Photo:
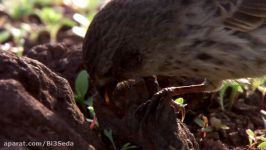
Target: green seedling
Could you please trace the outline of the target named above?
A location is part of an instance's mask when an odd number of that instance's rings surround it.
[[[39,11],[37,11],[37,13],[46,26],[48,31],[50,32],[51,36],[51,41],[54,42],[56,41],[56,37],[58,32],[60,28],[64,25],[71,27],[73,27],[75,24],[75,22],[69,19],[63,17],[63,14],[59,11],[55,9],[46,7]]]
[[[183,107],[184,107],[188,104],[184,104],[185,102],[185,100],[184,99],[180,97],[180,98],[175,99],[175,101],[174,102],[179,105]]]
[[[91,116],[93,117],[95,115],[94,110],[92,106],[93,106],[93,99],[94,98],[90,97],[86,99],[86,95],[89,87],[89,76],[87,72],[88,71],[82,70],[78,75],[75,81],[75,92],[76,90],[75,98],[78,103],[85,109],[86,106],[89,106],[87,107],[89,111]]]
[[[98,127],[98,123],[96,122],[95,113],[93,106],[93,99],[94,98],[90,97],[86,99],[87,92],[89,87],[89,75],[86,70],[82,70],[78,75],[75,81],[75,98],[76,102],[80,104],[83,109],[86,109],[86,105],[89,111],[90,115],[93,119],[94,120],[88,119],[87,119],[89,122],[93,124],[91,128],[93,128],[93,127],[95,123]]]
[[[134,149],[138,147],[130,144],[132,143],[127,143],[125,144],[124,144],[120,150],[123,150]]]
[[[108,139],[111,143],[114,149],[115,150],[117,150],[117,148],[113,139],[112,130],[110,129],[105,129],[104,132],[104,134]]]
[[[112,130],[110,129],[105,129],[104,132],[104,134],[108,139],[111,143],[112,145],[114,150],[117,150],[117,148],[114,141],[112,133]],[[129,144],[131,143],[128,143],[124,144],[120,150],[125,150],[137,148],[136,146]]]
[[[100,0],[89,0],[88,3],[88,10],[95,10],[99,7],[100,3]]]
[[[17,54],[17,56],[22,56],[23,51],[24,49],[23,47],[25,40],[24,38],[28,35],[29,31],[27,29],[28,26],[26,24],[22,23],[18,28],[13,26],[9,23],[8,23],[4,25],[5,30],[4,31],[0,33],[0,42],[5,42],[5,40],[11,36],[13,40],[13,44],[14,44],[11,50],[13,52]]]
[[[45,6],[58,5],[61,3],[61,0],[31,0],[34,6],[40,7],[41,5],[41,7]]]
[[[207,136],[207,133],[212,131],[214,130],[210,127],[209,126],[208,119],[207,117],[203,115],[200,115],[193,120],[195,124],[196,123],[200,128],[201,126],[200,133],[201,137],[204,138]]]
[[[263,107],[266,91],[266,87],[265,83],[266,79],[266,76],[263,76],[263,77],[251,79],[251,86],[253,90],[256,89],[258,89],[261,93],[261,102],[260,100],[261,106],[260,105],[261,109]]]
[[[185,100],[182,98],[177,98],[174,102],[180,106],[179,109],[180,114],[181,112],[181,121],[183,122],[185,118],[185,108],[183,108],[187,105],[185,104],[184,103]]]
[[[251,129],[247,129],[246,132],[246,133],[248,136],[249,144],[249,148],[253,148],[266,149],[266,139],[265,135],[257,136]]]
[[[2,5],[4,6],[4,10],[14,19],[16,20],[21,19],[26,16],[28,16],[28,15],[33,13],[33,5],[32,1],[26,0],[3,0]]]
[[[10,32],[3,30],[5,31],[1,31],[0,34],[0,43],[2,43],[8,40],[8,38],[11,36]]]
[[[88,90],[89,86],[89,76],[87,72],[88,71],[82,70],[78,75],[75,81],[75,85],[76,97],[75,97],[77,101],[84,104],[84,100]]]
[[[219,93],[219,102],[220,106],[223,111],[225,110],[224,102],[225,92],[230,88],[231,88],[231,92],[229,98],[229,105],[228,107],[230,110],[233,105],[238,95],[238,93],[242,93],[243,91],[242,87],[241,86],[238,82],[231,80],[227,80],[229,81],[224,81],[222,88]]]
[[[221,120],[215,117],[211,117],[209,120],[210,123],[212,128],[214,129],[221,130],[226,130],[230,129],[230,127],[223,123],[222,122]]]
[[[262,91],[263,92],[265,92],[266,90],[266,88],[264,84],[266,80],[266,76],[261,76],[263,77],[255,78],[250,79],[251,86],[252,90],[258,89]]]

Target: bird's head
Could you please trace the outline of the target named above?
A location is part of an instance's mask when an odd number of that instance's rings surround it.
[[[139,38],[128,38],[128,27],[121,23],[125,18],[123,14],[128,11],[124,1],[118,1],[112,1],[106,5],[103,9],[98,12],[90,24],[83,42],[83,59],[87,70],[92,78],[95,85],[99,88],[104,86],[109,83],[118,82],[122,80],[127,79],[132,77],[132,72],[141,65],[143,59],[141,54],[139,48],[134,40]]]

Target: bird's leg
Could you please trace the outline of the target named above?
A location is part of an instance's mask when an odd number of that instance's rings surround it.
[[[186,86],[175,87],[171,87],[165,88],[158,92],[157,94],[164,93],[164,91],[167,95],[168,94],[172,97],[173,97],[189,93],[198,93],[204,91],[205,91],[206,87],[205,83],[202,83],[202,84]],[[185,117],[185,110],[183,106],[181,106],[173,101],[171,101],[172,104],[178,112],[181,112],[181,121],[183,121]]]
[[[181,112],[182,118],[181,120],[184,120],[185,111],[183,107],[176,103],[172,100],[172,97],[184,94],[191,93],[196,93],[204,91],[206,87],[205,83],[202,84],[194,85],[187,86],[173,87],[164,88],[153,95],[152,98],[143,104],[139,106],[136,112],[137,115],[143,116],[141,120],[146,121],[144,120],[149,120],[149,118],[151,115],[155,115],[155,118],[158,122],[158,114],[165,104],[169,104],[174,107],[177,112]]]
[[[172,97],[185,94],[190,93],[198,93],[204,91],[205,91],[206,87],[206,84],[204,83],[200,84],[187,86],[173,87],[169,87],[165,88],[158,92],[159,93],[165,92],[169,93]]]

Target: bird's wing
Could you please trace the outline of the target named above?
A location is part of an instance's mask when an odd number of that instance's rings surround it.
[[[224,21],[224,25],[229,28],[240,31],[245,32],[247,32],[255,29],[265,23],[266,17],[266,0],[242,0],[237,9],[230,17],[225,19]]]

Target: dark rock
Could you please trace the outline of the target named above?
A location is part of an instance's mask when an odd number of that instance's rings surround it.
[[[0,52],[0,113],[0,120],[1,124],[0,133],[0,139],[7,139],[11,141],[73,141],[75,146],[76,147],[66,147],[70,149],[93,149],[94,146],[97,149],[104,149],[98,137],[89,129],[89,125],[75,103],[73,93],[67,81],[63,78],[54,73],[49,69],[37,61],[26,57],[19,58],[13,54],[1,51]],[[58,147],[52,147],[50,148],[58,149]],[[46,148],[38,147],[42,149]],[[0,142],[2,143],[6,140]]]
[[[37,36],[36,39],[32,40],[31,38],[25,38],[25,41],[23,47],[25,50],[29,50],[30,49],[36,45],[48,43],[50,42],[51,36],[49,32],[45,30],[41,31],[40,31]]]
[[[49,68],[68,80],[72,88],[74,87],[74,82],[77,75],[80,70],[83,69],[82,56],[81,50],[78,46],[60,43],[55,43],[53,44],[49,43],[51,44],[38,45],[29,50],[25,50],[23,55],[39,61],[46,65]]]
[[[215,141],[210,139],[206,139],[202,141],[201,142],[201,149],[204,150],[215,150],[213,149],[218,150],[229,150],[222,142],[218,140],[219,141]]]

